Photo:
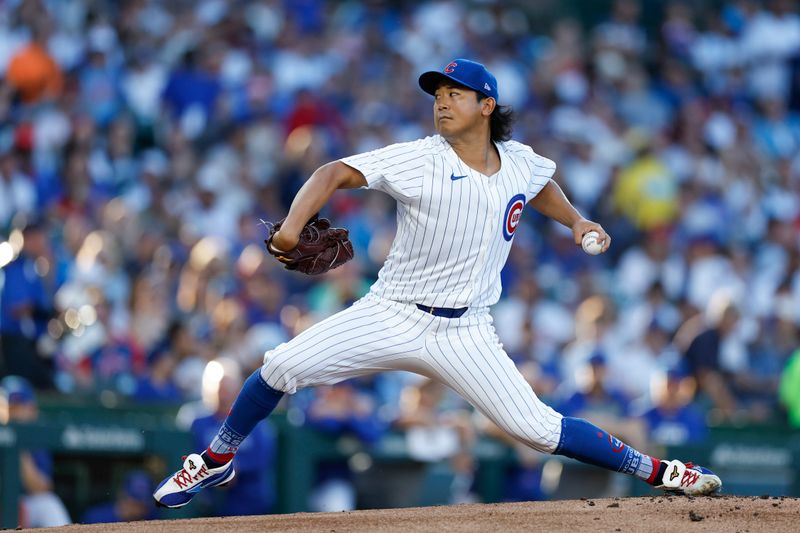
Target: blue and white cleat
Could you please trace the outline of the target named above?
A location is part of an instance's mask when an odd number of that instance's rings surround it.
[[[159,485],[153,495],[155,502],[158,506],[170,508],[179,508],[189,503],[194,496],[204,488],[223,485],[231,481],[236,476],[232,461],[217,468],[209,468],[199,454],[192,454],[184,458],[183,468],[163,480]]]
[[[692,496],[709,495],[718,491],[722,485],[720,478],[709,469],[690,463],[685,464],[677,460],[667,461],[667,467],[660,484],[655,487],[659,489],[674,493]]]

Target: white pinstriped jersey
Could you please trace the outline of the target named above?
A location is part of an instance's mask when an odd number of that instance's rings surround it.
[[[496,143],[501,161],[501,169],[493,176],[486,176],[468,167],[442,136],[434,135],[420,140],[392,145],[373,151],[344,158],[340,161],[359,170],[365,176],[369,188],[386,192],[397,200],[397,233],[386,261],[371,292],[389,300],[450,308],[490,306],[497,302],[501,293],[500,272],[506,261],[523,208],[548,182],[557,168],[554,162],[535,153],[530,147],[515,141]]]
[[[524,205],[545,186],[555,171],[555,163],[534,153],[529,147],[513,141],[497,143],[502,168],[494,176],[485,176],[467,167],[443,138],[438,135],[341,159],[364,174],[370,188],[385,191],[398,201],[398,230],[388,257],[370,293],[346,309],[308,328],[296,337],[266,353],[260,375],[271,388],[291,393],[299,389],[389,370],[410,371],[434,379],[452,388],[509,434],[541,452],[554,453],[560,440],[562,416],[540,400],[500,345],[487,307],[498,300],[501,290],[499,274],[506,260]],[[414,303],[435,307],[470,307],[458,318],[444,318],[419,310]]]

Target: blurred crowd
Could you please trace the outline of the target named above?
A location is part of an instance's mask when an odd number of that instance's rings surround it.
[[[582,213],[602,223],[615,240],[608,254],[592,258],[573,245],[569,231],[529,210],[524,217],[503,276],[504,296],[493,312],[499,337],[539,395],[566,414],[587,416],[632,441],[678,444],[703,440],[709,423],[800,423],[800,12],[792,0],[647,1],[658,22],[645,24],[640,0],[615,0],[597,21],[513,2],[487,0],[406,2],[295,0],[107,0],[3,0],[0,8],[0,375],[22,375],[40,389],[75,395],[107,391],[137,402],[198,402],[209,364],[235,363],[244,376],[260,365],[264,352],[365,294],[386,256],[396,225],[392,199],[367,191],[337,192],[325,213],[351,233],[356,260],[316,280],[289,273],[263,253],[264,222],[282,219],[297,189],[316,167],[335,158],[432,134],[431,99],[416,86],[419,72],[440,68],[457,56],[484,62],[499,80],[500,100],[517,111],[515,137],[558,164],[556,179]],[[496,432],[460,399],[415,376],[398,373],[299,393],[287,401],[294,419],[371,443],[391,428],[403,429],[420,460],[451,459],[454,501],[469,501],[475,434]],[[351,506],[354,492],[346,465],[330,465],[318,487],[337,508]],[[508,497],[530,498],[541,472],[536,458],[522,464]]]

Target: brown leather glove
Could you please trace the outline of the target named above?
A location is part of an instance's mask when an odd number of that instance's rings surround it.
[[[341,228],[332,228],[329,220],[315,215],[306,224],[300,234],[298,243],[292,250],[282,251],[274,249],[271,244],[273,237],[281,227],[285,219],[271,225],[269,237],[265,241],[267,251],[285,265],[285,269],[301,272],[308,275],[319,275],[339,266],[353,258],[354,253],[348,230]]]

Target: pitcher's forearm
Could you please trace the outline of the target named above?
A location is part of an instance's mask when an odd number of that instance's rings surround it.
[[[291,236],[298,235],[307,221],[327,203],[335,191],[339,188],[334,175],[326,165],[315,171],[298,192],[293,200],[286,218],[282,226],[282,232]]]
[[[529,203],[531,206],[544,215],[555,220],[565,226],[571,228],[580,220],[584,218],[574,207],[569,201],[561,189],[555,181],[551,180],[547,184]]]
[[[299,235],[307,221],[315,214],[319,212],[328,201],[336,190],[342,188],[355,188],[368,185],[366,180],[361,172],[339,161],[335,161],[322,166],[315,171],[298,192],[293,200],[286,218],[280,229],[273,238],[272,246],[280,250],[289,251],[297,245]]]

